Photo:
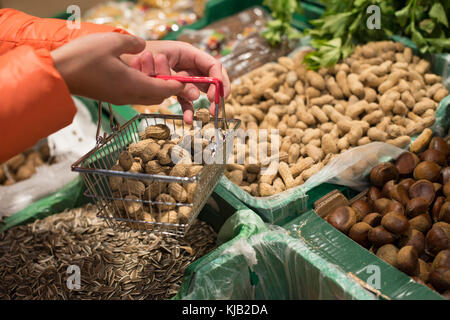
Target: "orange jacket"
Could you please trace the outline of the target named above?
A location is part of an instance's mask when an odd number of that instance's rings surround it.
[[[12,9],[0,9],[0,164],[24,150],[36,144],[38,140],[70,124],[76,112],[76,108],[64,81],[54,66],[50,51],[55,49],[76,38],[87,34],[112,31],[126,33],[124,30],[108,26],[86,23],[82,23],[80,29],[68,29],[65,20],[37,18]]]

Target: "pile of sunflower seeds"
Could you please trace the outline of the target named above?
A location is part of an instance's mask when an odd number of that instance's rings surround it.
[[[156,235],[137,231],[120,232],[109,228],[105,221],[96,216],[96,209],[93,205],[53,215],[25,226],[18,226],[0,234],[0,299],[169,299],[177,293],[186,267],[195,260],[209,252],[215,247],[216,235],[210,226],[203,222],[197,220],[189,230],[184,238],[162,238]]]

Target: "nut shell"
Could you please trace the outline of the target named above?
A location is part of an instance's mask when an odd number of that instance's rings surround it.
[[[347,234],[350,229],[356,222],[356,214],[354,210],[350,207],[346,206],[341,206],[332,211],[327,217],[327,222],[343,233]]]

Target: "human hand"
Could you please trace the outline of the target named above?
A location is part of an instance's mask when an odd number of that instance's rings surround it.
[[[124,54],[136,54],[143,51],[146,45],[144,40],[138,37],[111,32],[94,34],[78,38],[63,46],[51,52],[52,57],[56,68],[65,81],[71,93],[120,105],[127,104],[143,104],[147,105],[158,104],[168,97],[181,94],[186,86],[178,81],[153,78],[129,66],[119,58]],[[161,72],[165,72],[164,68]]]
[[[222,80],[224,88],[224,94],[226,98],[230,92],[230,82],[226,70],[222,67],[221,63],[211,56],[187,43],[176,41],[147,41],[145,51],[138,55],[123,55],[121,58],[135,69],[139,70],[148,75],[167,75],[204,76],[215,77]],[[215,106],[214,102],[215,92],[215,86],[206,84],[186,84],[184,88],[177,96],[183,111],[185,123],[192,123],[193,115],[193,111],[192,102],[198,98],[201,91],[206,92],[209,100],[211,101],[210,113],[214,116]]]

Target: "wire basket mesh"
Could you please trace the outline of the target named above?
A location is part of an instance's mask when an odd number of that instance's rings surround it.
[[[163,124],[169,128],[172,136],[179,137],[180,142],[193,128],[183,123],[183,117],[178,115],[140,114],[129,121],[118,129],[114,130],[112,134],[99,140],[96,147],[72,165],[72,170],[80,172],[87,186],[86,196],[93,198],[98,207],[100,217],[104,218],[111,227],[124,230],[134,229],[171,236],[184,236],[213,191],[225,169],[225,160],[228,152],[232,151],[233,147],[222,141],[220,147],[211,151],[212,158],[206,164],[203,160],[200,171],[198,164],[186,165],[186,172],[197,171],[189,169],[197,166],[198,174],[187,176],[174,176],[169,174],[177,164],[168,164],[162,172],[150,174],[137,170],[120,171],[116,167],[122,152],[128,150],[131,145],[135,145],[144,140],[146,127]],[[224,136],[232,137],[240,122],[234,119],[228,120],[218,118],[218,128],[228,128]],[[194,124],[200,124],[195,120],[201,120],[194,116]],[[149,164],[140,162],[141,167]],[[226,139],[232,143],[233,139]],[[194,157],[193,150],[190,156]]]

